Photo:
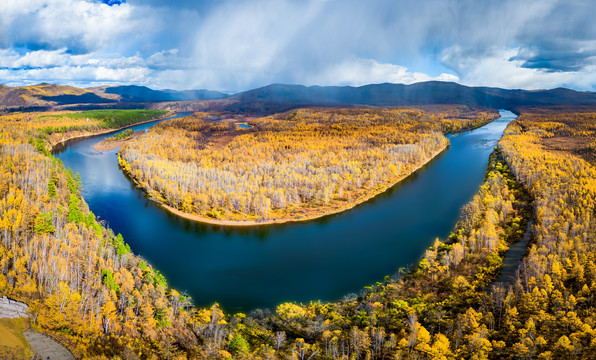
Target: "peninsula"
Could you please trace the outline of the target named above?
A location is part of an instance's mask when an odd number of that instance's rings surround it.
[[[154,127],[145,135],[127,142],[120,151],[119,162],[123,170],[156,201],[175,214],[195,221],[226,226],[250,226],[310,220],[347,210],[385,191],[424,165],[449,145],[444,133],[472,128],[490,121],[499,115],[488,111],[472,111],[464,106],[441,106],[427,109],[405,108],[371,109],[367,108],[326,109],[310,108],[282,113],[238,123],[213,118],[210,113],[197,113],[189,117],[166,121]]]

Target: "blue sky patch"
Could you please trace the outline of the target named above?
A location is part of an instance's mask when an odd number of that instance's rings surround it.
[[[123,3],[126,3],[126,0],[101,0],[99,1],[110,6],[119,5]]]

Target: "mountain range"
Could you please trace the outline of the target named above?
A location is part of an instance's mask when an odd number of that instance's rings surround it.
[[[559,88],[548,90],[512,90],[488,87],[471,87],[451,82],[429,81],[409,85],[385,83],[357,87],[345,86],[311,86],[275,84],[230,95],[221,92],[208,90],[155,90],[142,86],[119,86],[82,89],[69,86],[46,84],[23,87],[11,87],[0,85],[0,108],[13,109],[48,109],[76,104],[86,104],[90,106],[121,107],[135,103],[142,103],[141,107],[152,107],[151,103],[206,100],[212,101],[227,100],[219,108],[232,111],[266,112],[304,106],[339,106],[343,105],[398,106],[435,104],[459,104],[475,107],[485,107],[511,110],[521,106],[596,106],[596,92],[580,92],[564,88]]]
[[[525,106],[566,105],[596,105],[596,92],[580,92],[563,88],[548,90],[510,90],[486,87],[470,87],[451,82],[429,81],[409,85],[385,83],[358,87],[314,86],[308,87],[297,85],[289,85],[275,84],[237,94],[229,98],[243,102],[286,103],[313,105],[347,105],[394,106],[436,104],[459,104],[471,106],[478,106],[511,110],[517,107]]]

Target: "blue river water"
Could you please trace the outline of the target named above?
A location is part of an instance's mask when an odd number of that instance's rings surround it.
[[[83,187],[83,196],[93,212],[117,233],[121,233],[134,252],[145,258],[165,276],[171,286],[190,295],[199,307],[217,302],[228,311],[249,311],[256,308],[271,307],[286,301],[336,300],[376,282],[417,261],[437,237],[446,238],[457,221],[460,208],[472,198],[483,181],[489,156],[508,123],[516,117],[510,111],[500,111],[502,117],[478,129],[449,136],[450,147],[424,167],[386,192],[348,211],[308,222],[273,225],[250,228],[233,228],[203,224],[180,218],[168,212],[147,198],[118,168],[116,150],[103,153],[94,150],[91,146],[114,133],[73,141],[55,153],[65,165],[80,174]],[[155,122],[132,127],[136,131],[147,129]]]

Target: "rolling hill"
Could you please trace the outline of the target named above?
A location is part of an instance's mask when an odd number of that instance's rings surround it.
[[[155,90],[142,86],[127,86],[99,87],[84,89],[68,86],[42,83],[37,85],[22,87],[11,87],[0,84],[0,106],[9,109],[47,109],[58,106],[81,104],[92,104],[96,106],[116,106],[121,107],[127,103],[159,102],[170,101],[188,101],[225,98],[229,95],[220,92],[207,90],[189,90],[185,91],[163,90]]]
[[[83,103],[87,104],[110,103],[118,102],[118,97],[113,95],[108,94],[101,96],[89,90],[68,86],[42,83],[37,85],[22,87],[12,87],[0,85],[0,106],[8,108],[16,108],[49,107],[57,105],[72,104],[79,104]]]

